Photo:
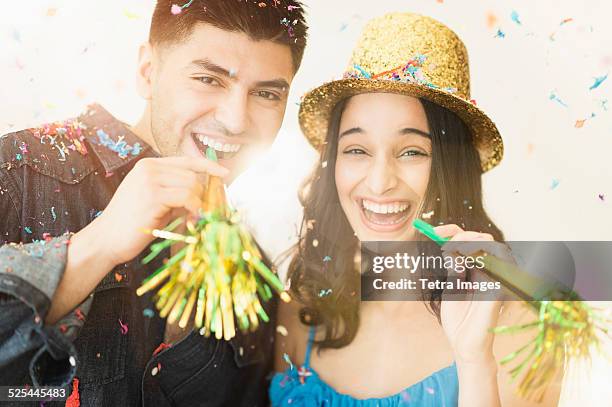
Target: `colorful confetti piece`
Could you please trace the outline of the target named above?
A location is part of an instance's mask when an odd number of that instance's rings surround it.
[[[511,17],[512,21],[516,23],[518,25],[522,25],[522,23],[519,18],[518,12],[513,10],[511,13]]]
[[[560,182],[558,179],[553,179],[551,183],[551,190],[553,190],[558,187],[558,186]]]
[[[506,35],[505,34],[501,29],[498,29],[496,33],[495,38],[505,38]]]
[[[597,88],[607,79],[608,75],[609,74],[607,74],[603,76],[597,77],[594,79],[594,83],[590,86],[589,90],[592,90]]]
[[[120,331],[122,335],[126,335],[128,333],[129,329],[128,325],[123,323],[120,318],[118,321],[120,325]]]

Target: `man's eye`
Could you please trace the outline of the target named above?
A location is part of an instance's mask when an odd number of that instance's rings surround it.
[[[197,80],[207,85],[213,85],[215,86],[220,85],[219,81],[216,79],[211,77],[203,76],[204,77],[200,77],[194,78]]]
[[[255,94],[259,97],[263,98],[267,100],[280,100],[280,98],[277,94],[267,91],[257,91]]]

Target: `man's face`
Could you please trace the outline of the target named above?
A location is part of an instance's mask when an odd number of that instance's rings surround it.
[[[281,125],[286,106],[289,87],[294,75],[291,51],[288,46],[265,40],[256,42],[244,33],[226,31],[206,24],[196,25],[189,38],[176,44],[162,45],[154,49],[151,76],[151,96],[150,100],[151,132],[160,153],[165,156],[174,155],[205,156],[208,145],[215,149],[220,163],[231,171],[225,182],[229,183],[245,169],[251,156],[273,142]]]

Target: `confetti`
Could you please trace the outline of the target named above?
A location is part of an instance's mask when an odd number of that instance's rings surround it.
[[[119,319],[118,321],[120,325],[120,330],[122,335],[126,335],[128,333],[129,329],[127,324],[125,324]]]
[[[597,77],[594,79],[594,83],[590,86],[589,90],[592,90],[597,88],[607,79],[608,75],[609,74],[607,74],[603,76]]]
[[[141,18],[142,17],[138,14],[126,9],[123,10],[123,15],[128,18],[128,19],[133,20]]]
[[[190,1],[182,6],[176,5],[178,4],[173,4],[171,7],[171,12],[173,15],[177,15],[181,13],[183,9],[187,8],[188,7],[192,4],[194,0],[190,0]]]
[[[328,262],[332,260],[331,256],[326,256],[323,258],[323,262]]]
[[[518,25],[522,25],[522,24],[519,18],[518,12],[517,12],[513,10],[511,13],[511,17],[512,21],[516,23]]]
[[[278,325],[276,329],[276,332],[285,337],[288,336],[288,332],[287,328],[282,325]]]
[[[328,163],[327,161],[323,161],[321,165],[322,168],[326,168]]]
[[[565,107],[568,107],[568,105],[561,100],[556,94],[553,90],[550,94],[549,99],[550,100],[552,100]]]
[[[551,190],[554,190],[558,186],[560,181],[557,179],[553,179],[551,185]]]
[[[422,218],[425,219],[429,219],[434,215],[434,211],[433,210],[429,212],[427,212],[422,214]]]
[[[28,234],[32,234],[32,232],[30,228],[26,226],[25,228],[24,226],[24,229]]]
[[[562,20],[559,25],[561,26],[574,20],[572,19],[574,18],[567,18],[563,20]]]
[[[505,34],[501,29],[498,29],[496,33],[495,38],[505,38],[506,35]]]
[[[171,344],[169,344],[162,342],[154,351],[152,355],[153,356],[155,356],[161,352],[169,348],[171,348]]]
[[[96,133],[99,139],[98,142],[102,145],[110,149],[110,150],[118,153],[119,158],[125,159],[129,154],[133,156],[137,156],[142,150],[140,143],[136,143],[132,146],[128,145],[123,139],[125,137],[120,136],[116,142],[112,140],[108,134],[102,129],[98,129]]]
[[[320,289],[318,296],[320,297],[324,297],[330,295],[332,293],[332,289],[326,289],[328,290],[323,289],[321,291]]]
[[[152,376],[156,376],[158,374],[159,370],[160,369],[156,366],[152,368],[151,374]]]
[[[585,122],[586,122],[586,119],[581,119],[583,120],[576,120],[574,127],[577,128],[581,128],[583,127]]]
[[[598,194],[598,198],[602,201],[604,201],[604,194]]]
[[[487,14],[487,26],[489,29],[493,29],[497,23],[498,21],[498,19],[494,13],[490,12],[488,13]]]
[[[425,389],[429,394],[433,395],[435,393],[434,389],[430,387],[426,387]]]
[[[149,308],[147,308],[143,310],[143,316],[147,318],[151,318],[155,315],[153,310]]]
[[[121,282],[123,279],[123,275],[117,272],[115,272],[115,279],[117,282]]]
[[[313,247],[318,247],[319,243],[317,239],[314,239],[312,243]]]
[[[288,364],[289,364],[291,370],[295,369],[294,368],[294,366],[290,359],[289,355],[286,353],[284,353],[283,356],[284,361]]]

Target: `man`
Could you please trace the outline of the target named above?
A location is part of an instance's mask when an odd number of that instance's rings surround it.
[[[0,385],[71,385],[71,400],[87,406],[170,405],[264,405],[267,389],[265,378],[271,367],[273,324],[264,324],[257,332],[240,336],[228,342],[203,337],[197,331],[177,332],[152,312],[151,297],[136,298],[135,289],[161,262],[144,266],[141,261],[153,239],[141,230],[162,228],[182,213],[195,215],[200,207],[204,175],[220,176],[228,184],[247,166],[250,156],[273,141],[281,125],[290,85],[302,59],[307,29],[299,0],[261,2],[214,0],[196,0],[181,6],[165,0],[157,1],[148,42],[139,49],[138,92],[147,101],[144,114],[135,126],[129,128],[96,104],[77,119],[10,134],[0,138],[0,244],[0,305]],[[218,164],[205,158],[206,147],[217,150]],[[5,245],[10,242],[30,243],[23,246]]]

